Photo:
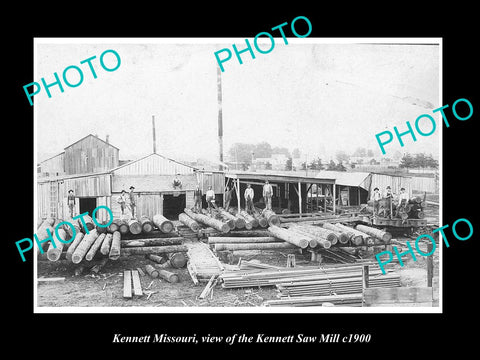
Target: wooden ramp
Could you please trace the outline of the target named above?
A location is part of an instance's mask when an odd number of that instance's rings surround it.
[[[187,268],[192,279],[195,284],[199,282],[207,282],[214,276],[216,277],[224,271],[224,267],[206,244],[196,241],[195,241],[185,243],[188,249],[187,254],[188,257]]]

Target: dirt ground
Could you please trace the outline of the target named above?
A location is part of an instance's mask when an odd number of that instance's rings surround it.
[[[65,281],[49,282],[39,282],[37,290],[37,306],[42,307],[191,307],[227,307],[236,306],[245,307],[260,306],[264,300],[277,299],[277,290],[271,287],[231,289],[225,289],[218,285],[207,299],[198,299],[206,283],[195,286],[192,281],[186,269],[168,269],[178,274],[180,281],[174,284],[169,283],[159,278],[152,279],[149,275],[140,276],[141,283],[144,295],[140,297],[135,296],[131,299],[123,299],[123,270],[142,268],[151,261],[141,256],[121,257],[118,261],[109,261],[97,275],[87,269],[79,276],[75,276],[75,265],[69,262],[63,261],[54,262],[38,261],[38,278],[65,277]],[[426,258],[418,256],[416,263],[410,258],[406,259],[403,268],[397,263],[390,267],[400,274],[402,286],[427,286]],[[235,252],[235,262],[240,257],[246,260],[257,259],[264,263],[280,266],[286,266],[286,255],[279,252],[264,252],[259,253]],[[318,266],[318,263],[311,263],[309,255],[296,255],[297,266]],[[404,237],[396,239],[401,243],[413,239]],[[373,251],[364,255],[375,260]],[[433,255],[438,257],[438,251]]]

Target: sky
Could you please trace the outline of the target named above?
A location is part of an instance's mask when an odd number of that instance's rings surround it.
[[[414,126],[417,117],[441,106],[440,69],[440,49],[439,45],[403,44],[353,43],[354,39],[289,38],[287,46],[281,38],[275,38],[275,46],[269,54],[261,54],[253,48],[256,58],[252,59],[248,52],[242,54],[243,65],[234,56],[223,64],[225,70],[222,75],[224,155],[234,142],[256,143],[266,141],[275,146],[300,149],[304,155],[327,158],[340,150],[350,153],[360,146],[381,153],[374,134],[397,127],[405,132],[407,120]],[[189,161],[201,158],[218,160],[217,113],[217,63],[213,52],[236,45],[240,49],[244,48],[245,39],[63,39],[36,39],[35,82],[44,77],[47,84],[54,81],[54,71],[61,77],[66,66],[75,65],[83,69],[84,81],[76,88],[65,86],[62,94],[56,85],[50,88],[52,97],[48,98],[44,89],[34,97],[34,105],[38,161],[61,152],[66,146],[91,133],[104,139],[108,133],[111,143],[120,149],[120,159],[132,159],[152,153],[152,114],[156,120],[157,152],[172,158]],[[407,136],[403,137],[406,146],[402,147],[395,141],[386,146],[387,157],[397,150],[411,153],[424,152],[439,156],[440,125],[434,134],[425,138],[417,134],[417,142]],[[121,66],[111,73],[103,70],[99,63],[100,54],[109,49],[115,50],[121,58]],[[79,62],[95,55],[93,64],[98,77],[94,79],[87,65]],[[116,61],[112,54],[105,54],[106,66],[113,67]],[[75,71],[68,71],[69,81],[76,83]],[[419,125],[426,132],[432,127],[426,122]],[[436,113],[437,125],[442,124]]]

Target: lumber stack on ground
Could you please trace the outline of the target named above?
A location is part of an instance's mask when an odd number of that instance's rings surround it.
[[[189,248],[187,253],[188,259],[187,268],[193,282],[205,282],[209,280],[212,275],[219,275],[224,269],[223,265],[221,264],[219,260],[206,244],[199,242],[194,244]]]
[[[234,237],[217,236],[213,237],[208,237],[208,244],[227,243],[279,243],[283,243],[284,241],[276,238],[272,236],[252,237]]]
[[[168,219],[162,215],[161,214],[157,214],[152,217],[153,222],[158,229],[164,233],[169,233],[173,231],[174,227],[173,223]]]
[[[187,215],[196,221],[213,228],[224,233],[228,233],[230,231],[230,227],[225,223],[221,221],[202,214],[194,213],[192,210],[185,208],[184,211]]]
[[[174,245],[181,245],[184,240],[182,237],[174,237],[170,238],[146,238],[130,240],[121,240],[121,248],[136,247],[159,246]]]
[[[214,244],[215,251],[233,251],[254,250],[266,250],[289,249],[298,249],[297,246],[287,242],[271,242],[269,243],[220,243]]]
[[[185,252],[189,249],[184,245],[167,245],[163,246],[154,246],[132,247],[122,247],[121,254],[126,256],[133,255],[157,254],[164,254],[174,252]]]

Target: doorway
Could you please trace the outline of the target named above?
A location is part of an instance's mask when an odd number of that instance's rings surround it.
[[[88,197],[86,198],[79,198],[79,210],[80,214],[87,212],[91,217],[94,210],[97,206],[97,199],[94,197]]]
[[[186,197],[185,193],[176,195],[171,195],[163,194],[163,214],[167,219],[172,220],[177,220],[180,213],[182,213],[186,206]]]

